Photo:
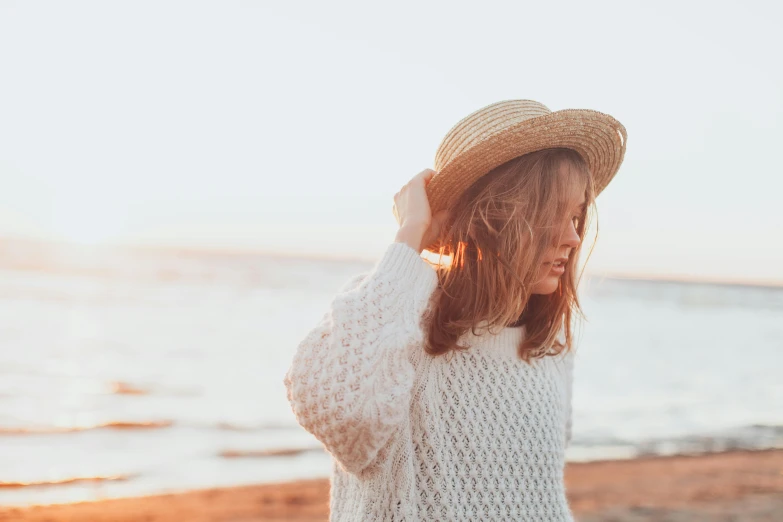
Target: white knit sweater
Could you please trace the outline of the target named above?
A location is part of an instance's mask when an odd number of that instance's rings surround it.
[[[485,327],[475,335],[468,331],[460,342],[471,349],[433,358],[423,351],[422,316],[437,285],[436,270],[406,243],[393,242],[371,271],[353,277],[334,297],[330,309],[299,345],[284,380],[290,404],[299,423],[323,443],[334,459],[330,499],[331,521],[559,521],[573,521],[564,488],[564,452],[570,438],[573,354],[535,360],[532,367],[517,357],[517,348],[525,327],[507,327],[491,333]]]

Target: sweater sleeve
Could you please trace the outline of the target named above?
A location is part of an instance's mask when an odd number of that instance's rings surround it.
[[[388,246],[382,257],[369,272],[355,276],[339,290],[320,322],[300,342],[284,379],[288,400],[299,424],[316,437],[345,469],[352,473],[359,473],[371,463],[408,413],[414,379],[414,368],[408,357],[410,351],[421,346],[424,335],[421,318],[437,285],[437,272],[417,252],[405,243],[395,242]]]

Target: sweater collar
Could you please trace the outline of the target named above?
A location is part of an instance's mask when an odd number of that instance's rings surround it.
[[[480,346],[493,352],[497,352],[508,355],[516,355],[518,347],[522,340],[525,332],[525,326],[513,327],[505,327],[495,326],[489,329],[487,321],[482,321],[476,328],[476,335],[469,329],[460,339],[459,344],[474,347]]]

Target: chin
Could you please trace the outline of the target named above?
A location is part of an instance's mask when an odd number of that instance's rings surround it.
[[[549,294],[553,293],[558,289],[559,285],[559,278],[552,280],[548,279],[540,283],[533,289],[532,294]]]

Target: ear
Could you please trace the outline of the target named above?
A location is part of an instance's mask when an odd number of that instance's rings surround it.
[[[449,220],[450,216],[450,212],[447,208],[447,210],[443,210],[435,214],[432,219],[433,225],[436,230],[440,230],[445,223]]]

